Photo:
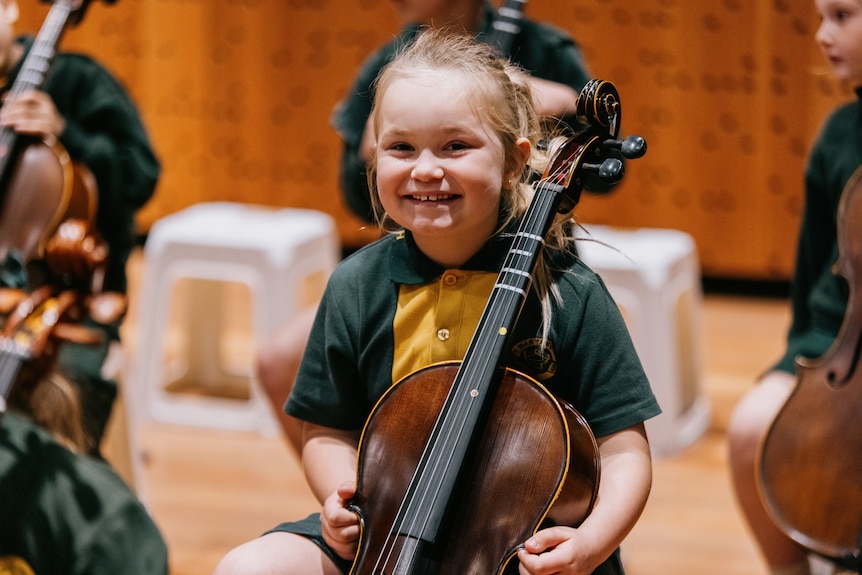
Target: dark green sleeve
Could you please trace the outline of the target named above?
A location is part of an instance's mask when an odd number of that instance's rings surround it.
[[[561,282],[564,293],[572,293],[565,300],[566,310],[559,310],[557,321],[566,318],[564,346],[566,361],[561,360],[563,375],[563,386],[560,395],[570,400],[588,421],[596,437],[603,437],[643,422],[659,414],[660,408],[655,398],[620,311],[601,279],[586,268],[578,267],[573,275]],[[576,390],[575,396],[565,389],[570,386]],[[569,292],[566,284],[575,288],[575,292]]]
[[[37,572],[58,575],[104,575],[121,573],[132,575],[167,575],[167,549],[157,527],[135,495],[104,460],[74,453],[59,444],[43,429],[25,417],[9,411],[0,420],[0,517],[0,554],[21,557]]]
[[[158,531],[142,506],[136,501],[129,500],[96,526],[97,531],[90,543],[77,557],[75,573],[82,575],[115,575],[119,573],[126,575],[167,575],[168,571],[167,549]]]
[[[829,349],[842,324],[848,297],[848,287],[846,279],[836,274],[833,267],[838,257],[837,216],[842,194],[849,179],[862,163],[862,146],[858,139],[860,119],[860,106],[857,102],[841,107],[831,115],[814,145],[805,173],[805,203],[800,228],[794,273],[791,286],[792,321],[787,336],[787,345],[784,356],[772,367],[795,374],[797,357],[818,358]]]

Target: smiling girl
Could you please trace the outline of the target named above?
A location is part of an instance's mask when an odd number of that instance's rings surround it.
[[[360,431],[378,399],[398,380],[432,363],[463,358],[534,189],[525,181],[526,166],[541,170],[545,159],[537,148],[539,123],[533,106],[526,74],[495,55],[494,50],[467,37],[428,31],[389,65],[379,79],[372,122],[376,144],[369,183],[376,188],[384,223],[391,233],[347,258],[333,273],[320,306],[287,411],[304,422],[303,464],[309,484],[323,504],[322,512],[299,522],[286,523],[227,554],[215,573],[341,574],[350,570],[360,532],[357,515],[345,507],[355,491]],[[547,238],[545,251],[505,361],[538,380],[585,415],[597,439],[602,473],[597,503],[588,518],[575,529],[576,519],[553,509],[546,527],[529,538],[517,555],[521,575],[623,573],[617,548],[642,512],[651,485],[651,460],[643,422],[659,411],[621,316],[600,279],[577,258],[572,237],[572,214],[559,216]]]

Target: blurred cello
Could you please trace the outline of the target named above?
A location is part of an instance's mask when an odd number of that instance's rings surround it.
[[[54,374],[59,343],[100,344],[104,336],[100,329],[83,326],[87,317],[104,324],[117,321],[126,311],[125,295],[100,290],[108,252],[106,244],[81,220],[69,219],[62,223],[46,244],[45,259],[55,281],[42,285],[31,291],[5,287],[0,288],[0,418],[9,405],[24,411],[73,450],[85,450],[87,445],[81,417],[82,412],[78,395],[67,380]]]
[[[42,256],[45,244],[65,217],[76,218],[92,223],[96,209],[96,190],[95,179],[86,167],[73,163],[64,147],[54,138],[43,139],[19,134],[9,127],[1,127],[0,132],[0,265],[12,254],[24,265],[34,259]],[[69,25],[79,23],[90,0],[55,0],[9,91],[9,97],[42,88],[63,33]]]
[[[759,473],[761,493],[766,508],[780,529],[800,545],[847,568],[861,573],[860,550],[862,543],[862,371],[859,363],[862,350],[862,208],[862,166],[849,180],[842,194],[837,217],[839,256],[833,271],[846,279],[849,287],[849,297],[842,326],[829,350],[819,358],[797,358],[796,386],[773,422],[762,443]]]

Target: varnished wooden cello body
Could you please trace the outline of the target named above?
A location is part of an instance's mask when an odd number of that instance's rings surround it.
[[[10,128],[3,126],[0,130],[0,256],[1,263],[10,252],[17,253],[24,263],[42,256],[46,241],[65,218],[74,218],[92,223],[95,217],[97,197],[95,179],[85,166],[73,163],[64,147],[53,138],[43,140],[35,137],[20,135]],[[63,33],[69,24],[79,22],[90,0],[55,0],[9,91],[10,96],[40,89],[43,85]]]
[[[850,288],[847,307],[841,329],[828,352],[819,358],[798,358],[796,386],[772,424],[761,446],[759,477],[764,504],[778,526],[797,543],[846,567],[861,573],[860,550],[862,543],[862,366],[859,361],[862,350],[862,208],[862,167],[854,173],[843,191],[837,215],[839,255],[834,271],[846,279]]]
[[[622,162],[609,156],[609,150],[620,150],[631,159],[645,153],[643,139],[617,140],[620,114],[619,97],[610,83],[593,80],[582,90],[578,113],[589,128],[566,141],[535,188],[536,193],[520,227],[463,361],[430,366],[396,383],[375,406],[359,441],[357,492],[349,507],[360,516],[360,542],[351,575],[485,574],[517,571],[516,550],[558,509],[579,523],[590,513],[598,492],[600,467],[596,440],[582,416],[530,377],[499,365],[532,281],[530,277],[555,213],[569,211],[577,203],[586,173],[599,173],[611,184],[622,178]]]

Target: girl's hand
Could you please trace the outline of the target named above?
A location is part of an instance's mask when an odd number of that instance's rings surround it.
[[[583,535],[575,528],[560,526],[555,526],[538,532],[525,542],[525,549],[519,551],[517,556],[520,562],[519,575],[589,575],[601,563],[601,559],[591,556],[590,547],[584,539]]]
[[[64,118],[58,112],[52,99],[45,92],[34,90],[14,96],[7,96],[0,111],[0,125],[14,129],[17,133],[43,137],[52,137],[59,138],[66,126]]]
[[[355,555],[357,547],[359,534],[359,519],[356,514],[346,509],[347,502],[355,495],[355,482],[345,482],[331,495],[326,499],[320,516],[324,541],[343,559],[352,559]]]
[[[591,513],[578,528],[557,526],[539,531],[525,542],[525,549],[518,552],[520,575],[589,575],[614,552],[634,525],[646,503],[651,483],[651,457],[643,423],[597,439],[601,460],[602,475],[597,502]],[[559,516],[553,519],[561,525],[577,521],[574,517]]]

